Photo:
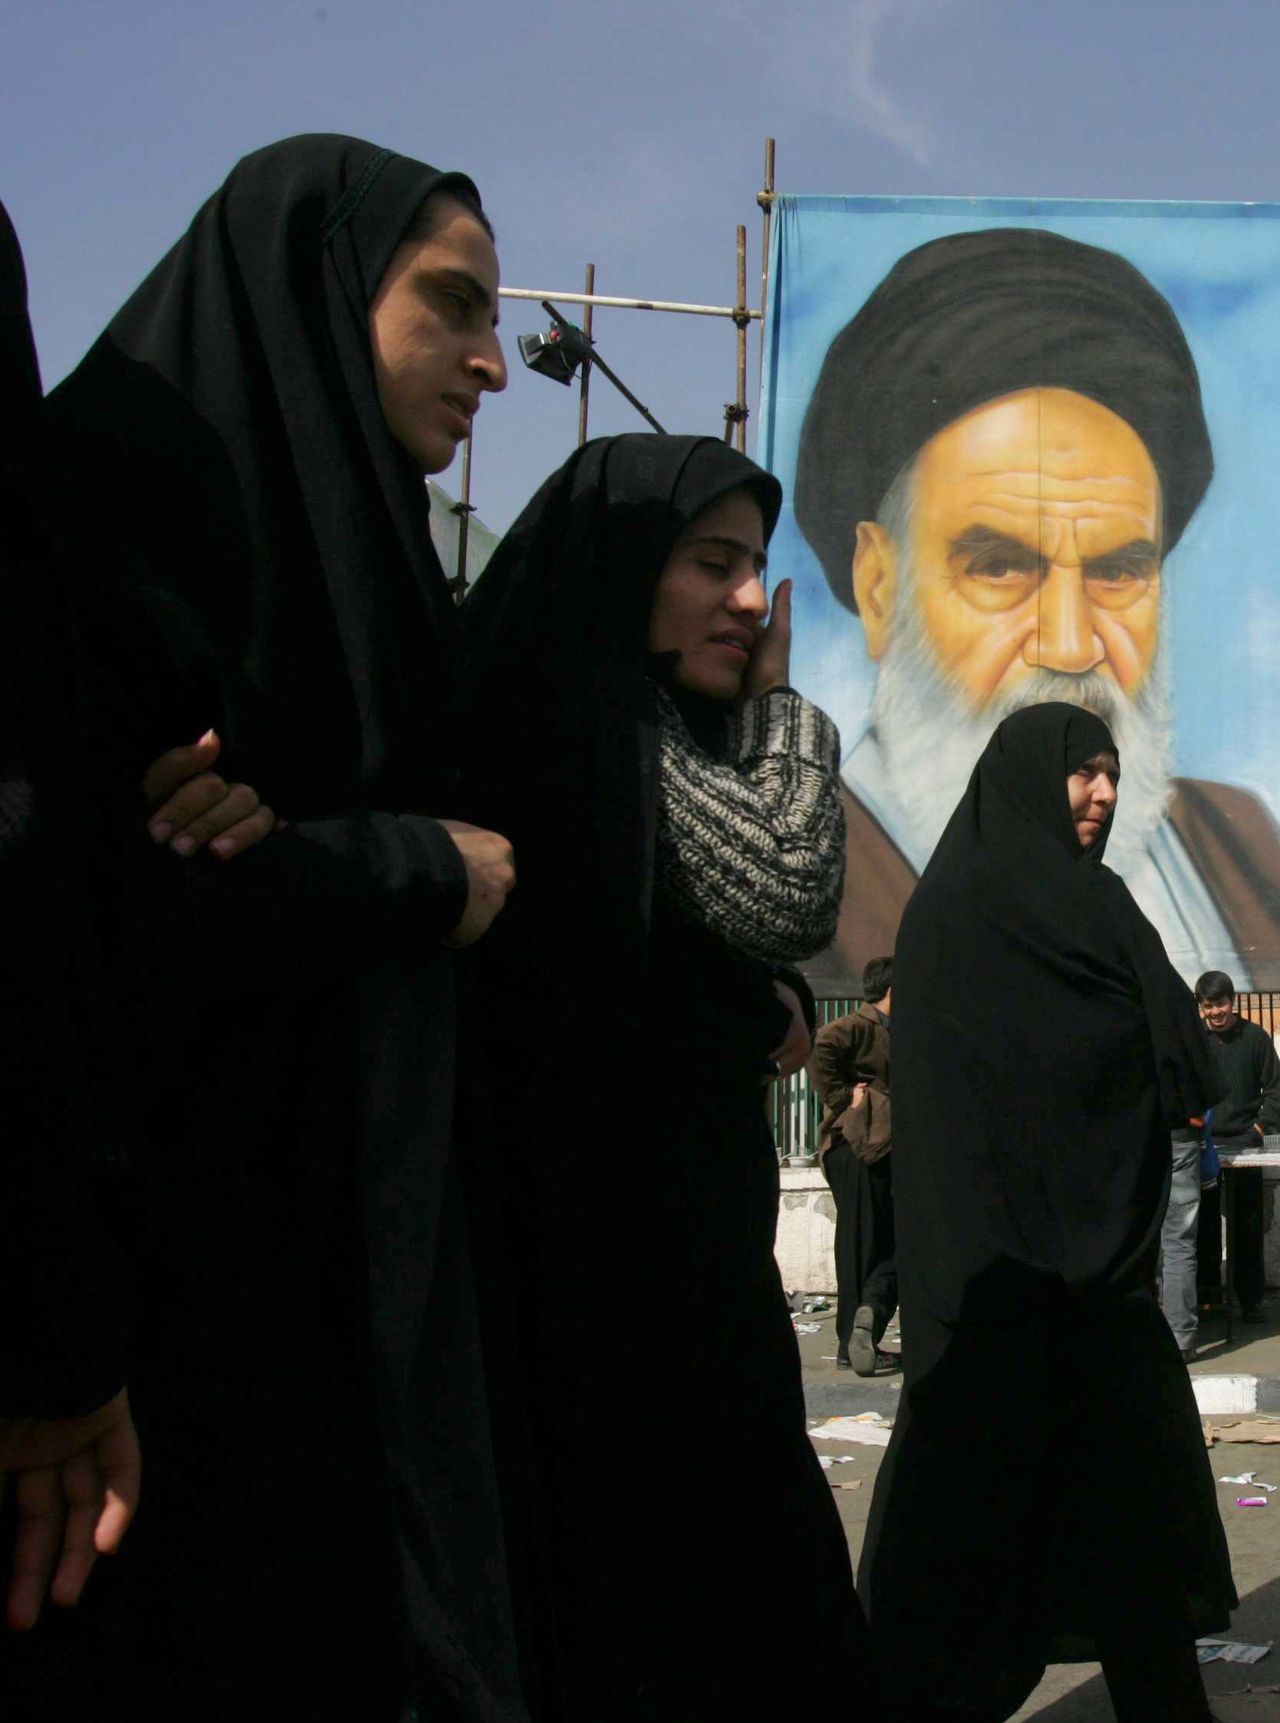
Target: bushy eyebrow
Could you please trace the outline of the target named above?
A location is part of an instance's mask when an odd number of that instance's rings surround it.
[[[950,542],[950,554],[954,556],[994,554],[1035,558],[1043,572],[1047,560],[1038,546],[987,526],[974,524]],[[1085,574],[1123,564],[1152,563],[1159,564],[1161,557],[1159,546],[1148,539],[1138,538],[1096,557],[1088,559],[1082,564]]]
[[[1119,563],[1149,562],[1160,563],[1160,550],[1152,541],[1145,539],[1135,539],[1126,544],[1095,558],[1089,559],[1085,562],[1085,570],[1096,569]]]
[[[727,535],[713,534],[702,534],[686,541],[686,548],[701,544],[717,545],[736,553],[750,558],[757,573],[762,573],[767,565],[767,557],[764,552],[755,550],[745,542]]]

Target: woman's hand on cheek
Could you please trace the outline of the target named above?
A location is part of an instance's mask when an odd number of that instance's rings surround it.
[[[757,698],[775,688],[788,685],[790,672],[792,580],[781,581],[776,589],[768,621],[757,637],[744,675],[743,698]]]

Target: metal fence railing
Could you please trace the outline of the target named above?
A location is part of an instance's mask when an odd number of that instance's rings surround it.
[[[810,1083],[807,1071],[803,1070],[783,1082],[770,1085],[771,1120],[777,1150],[781,1164],[793,1166],[816,1165],[818,1126],[821,1115],[821,1103]],[[855,997],[820,998],[816,1002],[818,1028],[851,1012],[860,1001]]]
[[[1257,1023],[1273,1038],[1280,1033],[1280,992],[1241,992],[1237,995],[1236,1008],[1239,1014]]]
[[[771,1121],[777,1152],[782,1165],[809,1166],[816,1164],[818,1127],[822,1106],[804,1070],[784,1081],[770,1086]],[[1280,1034],[1280,992],[1249,991],[1237,995],[1236,1008],[1239,1014],[1257,1023],[1273,1038]],[[854,996],[817,1000],[817,1021],[819,1027],[852,1011],[859,1002]]]

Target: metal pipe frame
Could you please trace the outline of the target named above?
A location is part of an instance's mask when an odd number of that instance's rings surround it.
[[[538,301],[550,300],[561,303],[697,315],[717,316],[734,319],[743,314],[734,306],[723,307],[689,303],[645,300],[582,293],[503,287],[498,290],[501,298]],[[758,310],[747,308],[744,313],[749,320],[759,320],[763,314]]]

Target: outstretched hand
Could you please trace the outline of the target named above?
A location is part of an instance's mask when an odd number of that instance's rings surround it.
[[[776,587],[768,621],[757,637],[744,675],[743,694],[745,698],[759,697],[772,689],[788,685],[790,676],[792,580],[786,578]]]
[[[124,1389],[94,1412],[70,1419],[0,1419],[0,1501],[8,1490],[13,1490],[16,1526],[10,1559],[5,1621],[10,1630],[25,1631],[35,1626],[46,1598],[63,1607],[76,1605],[98,1556],[116,1553],[136,1510],[140,1493],[141,1455]]]
[[[206,846],[224,861],[256,845],[281,824],[251,786],[241,783],[229,784],[211,769],[221,750],[221,739],[211,728],[193,744],[169,750],[149,767],[141,786],[151,812],[147,826],[155,843],[166,844],[179,855],[189,856]]]

